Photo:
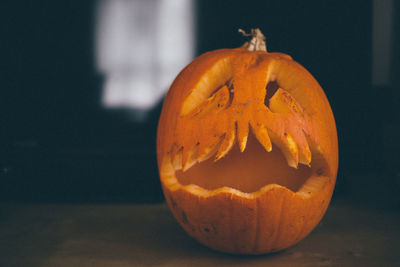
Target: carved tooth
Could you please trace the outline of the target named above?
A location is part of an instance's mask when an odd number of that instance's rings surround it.
[[[272,149],[272,144],[267,130],[265,126],[261,124],[253,123],[251,123],[251,125],[253,129],[253,131],[257,139],[262,145],[266,150],[266,151],[270,152]]]
[[[276,134],[272,131],[270,131],[270,135],[273,143],[278,146],[281,150],[287,162],[290,167],[297,168],[298,164],[298,150],[297,145],[295,141],[290,134],[286,133],[284,133],[281,135]]]
[[[178,145],[175,143],[174,143],[171,148],[170,152],[170,156],[171,162],[174,160],[175,156],[179,149],[178,150]]]
[[[173,165],[175,170],[181,170],[182,168],[182,157],[183,147],[181,147],[178,151],[174,153],[174,156],[172,162]]]
[[[301,136],[297,138],[297,144],[299,151],[299,162],[306,165],[310,166],[311,161],[312,157],[312,154],[308,144],[307,140],[304,135],[301,135]]]
[[[312,157],[312,154],[308,146],[308,144],[305,148],[300,150],[299,158],[299,162],[305,165],[310,166]]]
[[[235,133],[233,128],[226,133],[224,138],[220,146],[219,147],[215,161],[217,161],[226,155],[229,150],[230,150],[234,143],[235,137]]]
[[[288,162],[288,165],[291,167],[296,168],[298,167],[299,157],[298,152],[298,148],[296,143],[292,136],[289,134],[286,135],[287,147],[287,155],[285,155]]]
[[[239,145],[240,151],[242,152],[245,150],[247,142],[248,136],[248,131],[249,129],[248,122],[242,122],[239,120],[236,125],[237,125],[237,137]]]
[[[192,149],[185,148],[183,151],[182,157],[183,169],[184,172],[193,166],[196,162],[197,146],[196,146]]]
[[[190,145],[186,144],[183,149],[182,156],[182,166],[183,170],[186,170],[186,168],[189,163],[191,157],[192,151],[192,149],[188,146]]]
[[[207,146],[204,144],[200,144],[198,150],[198,154],[197,160],[199,163],[208,159],[212,157],[218,150],[219,144],[221,143],[221,139],[209,146]]]
[[[171,158],[169,154],[165,155],[162,160],[162,165],[161,170],[163,175],[168,176],[173,176],[175,174],[175,170],[172,164],[172,162]]]

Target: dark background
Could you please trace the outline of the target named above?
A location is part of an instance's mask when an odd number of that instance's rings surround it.
[[[0,201],[34,202],[158,202],[163,200],[156,163],[155,143],[157,123],[161,108],[161,102],[151,113],[147,120],[140,123],[129,120],[126,110],[110,110],[101,106],[102,76],[96,72],[94,64],[94,25],[96,1],[8,1],[0,9],[1,34],[0,49]],[[398,152],[399,110],[399,35],[394,35],[391,81],[387,86],[373,86],[371,82],[373,1],[196,1],[196,55],[215,49],[238,47],[245,41],[236,29],[261,28],[267,38],[268,50],[288,53],[310,71],[325,90],[336,118],[339,139],[340,163],[337,185],[334,198],[347,198],[399,207],[400,173]],[[399,3],[395,1],[395,29],[399,30]]]

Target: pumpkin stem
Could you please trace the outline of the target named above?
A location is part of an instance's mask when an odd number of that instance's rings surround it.
[[[242,47],[243,48],[249,51],[267,51],[266,46],[265,37],[258,27],[257,29],[251,29],[251,31],[250,33],[246,33],[244,30],[240,29],[237,31],[239,32],[244,36],[252,36],[252,39],[244,44]]]

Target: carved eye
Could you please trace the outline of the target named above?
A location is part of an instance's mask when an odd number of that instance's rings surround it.
[[[188,114],[188,115],[200,117],[204,116],[209,113],[213,111],[218,112],[227,108],[231,105],[233,99],[234,91],[233,84],[231,80],[227,80],[224,84],[220,86],[212,92],[210,96],[191,111]]]
[[[212,100],[216,100],[219,96],[228,94],[227,102],[230,103],[232,96],[231,95],[232,87],[233,67],[229,58],[223,58],[215,63],[209,70],[204,73],[196,83],[193,88],[191,92],[184,102],[181,109],[181,115],[185,115],[189,113],[200,106]]]
[[[270,83],[269,81],[266,87],[266,95],[264,101],[264,103],[269,109],[270,105],[270,100],[272,97],[280,87],[278,83],[275,81],[271,81]]]
[[[273,112],[278,113],[290,113],[299,114],[299,115],[303,114],[303,109],[293,96],[286,90],[281,88],[278,83],[276,81],[267,83],[266,92],[266,96],[264,100],[264,104]]]
[[[209,98],[210,99],[215,99],[215,103],[217,104],[217,108],[228,108],[231,104],[233,100],[234,94],[234,85],[232,79],[229,79],[221,86],[215,90]],[[223,96],[223,100],[222,98],[221,96]]]

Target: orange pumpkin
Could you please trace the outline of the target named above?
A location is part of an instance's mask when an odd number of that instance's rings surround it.
[[[205,245],[214,249],[231,253],[258,254],[281,250],[293,245],[309,234],[322,218],[331,199],[336,179],[338,164],[338,148],[335,121],[328,101],[321,87],[309,72],[287,54],[266,52],[264,38],[260,30],[252,30],[252,40],[240,48],[211,51],[197,58],[178,75],[168,92],[163,105],[157,133],[157,152],[160,177],[166,200],[176,219],[188,234]]]

